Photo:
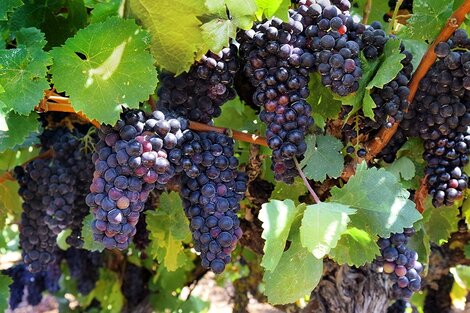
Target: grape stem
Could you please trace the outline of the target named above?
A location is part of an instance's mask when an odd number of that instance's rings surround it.
[[[394,30],[396,25],[396,21],[399,9],[403,2],[403,0],[398,0],[394,9],[391,21],[390,21],[389,25],[388,34],[393,33],[393,29]]]
[[[321,202],[321,201],[318,196],[313,189],[308,181],[308,180],[303,172],[301,167],[300,166],[299,162],[298,162],[296,157],[294,157],[294,160],[296,168],[298,172],[310,194],[313,198],[316,204],[320,204]]]
[[[445,26],[437,37],[425,53],[409,84],[410,93],[408,99],[409,103],[412,103],[421,80],[426,74],[437,58],[434,49],[439,42],[447,41],[464,20],[466,15],[470,12],[470,1],[464,1],[462,4],[448,19]],[[391,128],[382,128],[377,135],[365,144],[365,148],[367,152],[366,161],[371,161],[386,146],[398,129],[398,122],[395,122]],[[347,181],[355,172],[355,167],[358,161],[361,163],[362,159],[357,159],[347,164],[342,174],[342,178]]]
[[[363,24],[367,24],[370,14],[372,7],[372,0],[367,0],[366,4],[364,5],[363,16],[362,22]]]
[[[44,101],[41,101],[40,105],[36,109],[37,111],[42,112],[53,111],[74,113],[93,124],[96,128],[100,128],[100,123],[96,120],[90,120],[86,115],[81,112],[76,112],[72,106],[69,98],[58,95],[52,95],[46,91],[46,96]],[[266,138],[253,134],[245,133],[228,128],[218,127],[192,121],[189,121],[189,128],[196,131],[212,131],[224,134],[237,140],[268,147]],[[152,103],[149,99],[149,103],[153,109]]]

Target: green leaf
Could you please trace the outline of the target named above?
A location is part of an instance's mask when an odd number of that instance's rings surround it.
[[[8,149],[13,149],[15,146],[23,144],[28,137],[32,134],[38,133],[39,128],[39,124],[37,120],[38,115],[34,112],[27,116],[19,115],[13,112],[9,112],[5,117],[0,111],[0,153],[4,152]]]
[[[346,230],[337,243],[336,247],[329,252],[328,256],[340,265],[347,264],[350,266],[361,266],[368,262],[374,260],[376,256],[380,254],[380,250],[376,243],[376,237],[371,237],[366,231],[353,227]]]
[[[302,247],[299,233],[297,232],[288,250],[282,254],[275,271],[265,271],[263,279],[265,283],[265,293],[268,298],[270,304],[284,304],[294,302],[312,291],[321,279],[323,271],[323,260],[315,258],[308,250]]]
[[[303,181],[300,177],[295,177],[293,184],[287,184],[283,182],[276,182],[274,189],[271,195],[271,199],[275,199],[283,201],[285,199],[292,199],[296,205],[300,204],[299,199],[300,196],[304,195],[307,191]]]
[[[300,228],[300,235],[302,246],[308,249],[316,258],[320,259],[324,257],[331,249],[335,247],[342,234],[345,230],[350,220],[349,215],[355,214],[356,210],[350,209],[348,206],[336,203],[328,202],[330,203],[321,203],[307,206],[302,221],[302,225]]]
[[[436,208],[431,205],[430,197],[427,197],[425,204],[425,210],[423,213],[423,226],[430,240],[435,243],[442,244],[448,241],[452,233],[458,230],[459,213],[459,209],[457,205],[450,207],[444,207]]]
[[[403,67],[401,61],[405,58],[404,54],[400,53],[400,40],[390,38],[385,45],[383,55],[380,57],[383,61],[372,79],[368,84],[366,88],[370,90],[375,87],[379,88],[383,88],[383,86],[394,79]]]
[[[310,75],[309,88],[310,94],[306,101],[312,106],[312,114],[314,118],[315,122],[320,128],[324,128],[327,119],[336,119],[340,113],[342,105],[341,101],[335,99],[330,89],[322,85],[321,81],[321,77],[319,73],[315,73]]]
[[[447,18],[452,14],[452,7],[453,1],[431,0],[418,0],[413,3],[413,14],[410,19],[407,20],[407,26],[403,27],[403,31],[400,32],[401,37],[419,40],[425,40],[432,42],[437,36],[446,22]]]
[[[1,274],[0,275],[0,312],[5,312],[8,307],[8,299],[10,298],[10,294],[9,285],[13,283],[13,280],[8,276]]]
[[[210,12],[216,13],[212,19],[201,26],[203,32],[202,35],[206,43],[209,50],[217,52],[228,46],[230,38],[236,38],[237,27],[245,30],[250,29],[253,23],[253,19],[257,8],[254,0],[207,0],[206,4]]]
[[[149,237],[151,240],[151,249],[153,258],[157,259],[168,271],[174,271],[185,264],[187,258],[184,252],[183,241],[187,240],[192,237],[189,230],[188,221],[184,213],[179,195],[174,192],[169,193],[163,193],[160,197],[160,201],[159,208],[155,211],[147,211],[147,228],[150,233]]]
[[[0,108],[5,112],[13,110],[20,114],[27,115],[31,112],[43,97],[44,90],[49,88],[49,84],[46,79],[47,68],[51,63],[51,59],[47,52],[42,50],[45,44],[44,36],[38,29],[33,28],[23,29],[16,33],[17,41],[17,49],[0,49],[0,64],[3,64],[0,68],[0,83],[6,92],[0,94]]]
[[[256,0],[256,4],[258,8],[256,15],[260,21],[264,17],[269,19],[274,16],[278,17],[285,21],[289,20],[288,19],[288,10],[291,4],[290,0]]]
[[[129,0],[128,4],[133,16],[137,17],[145,28],[149,31],[152,37],[151,51],[156,60],[158,65],[173,73],[178,74],[189,69],[195,59],[199,59],[208,49],[202,36],[201,23],[199,17],[208,14],[206,7],[203,0]]]
[[[105,0],[107,1],[97,3],[92,9],[90,19],[91,19],[91,23],[97,23],[105,21],[108,17],[112,16],[116,16],[118,15],[122,0]]]
[[[151,55],[147,51],[149,38],[147,33],[141,29],[131,20],[126,20],[116,17],[110,17],[105,22],[93,24],[77,32],[75,37],[68,39],[63,47],[55,48],[51,51],[54,61],[51,71],[56,88],[70,95],[70,99],[76,111],[81,111],[89,117],[105,123],[112,124],[118,119],[122,106],[138,109],[140,101],[145,101],[154,90],[157,84],[157,76]]]
[[[331,178],[336,178],[340,176],[343,170],[344,164],[344,160],[340,151],[343,147],[342,142],[336,138],[328,135],[320,135],[316,136],[309,136],[306,138],[307,150],[305,154],[305,158],[301,161],[300,165],[304,172],[307,178],[322,182],[326,179],[327,176]]]
[[[92,224],[94,217],[92,213],[90,213],[84,218],[83,222],[82,233],[82,237],[84,242],[83,249],[85,249],[91,251],[100,251],[100,252],[104,250],[104,246],[103,244],[98,242],[93,239]]]
[[[19,186],[16,180],[14,181],[5,181],[0,184],[0,230],[4,228],[6,218],[8,213],[13,216],[13,221],[19,221],[23,211],[20,198],[18,194]]]
[[[464,247],[464,252],[465,258],[470,259],[470,243],[467,243]]]
[[[95,288],[93,292],[94,297],[100,302],[101,306],[101,312],[118,313],[122,310],[124,303],[124,297],[121,291],[121,282],[117,274],[108,269],[104,268],[100,268],[100,276]]]
[[[78,29],[83,28],[87,23],[87,12],[83,0],[24,0],[25,4],[18,9],[14,11],[10,21],[10,26],[12,30],[19,30],[24,27],[35,27],[41,29],[45,34],[48,43],[46,47],[48,49],[54,46],[62,45],[66,39],[74,35]]]
[[[383,169],[372,168],[368,169],[364,161],[363,163],[357,166],[356,174],[349,179],[348,183],[341,188],[335,187],[331,190],[332,197],[330,201],[342,203],[358,210],[357,213],[351,217],[351,226],[367,231],[372,236],[378,235],[382,237],[388,237],[391,232],[402,232],[404,227],[412,227],[410,226],[422,217],[415,208],[415,204],[409,200],[409,192],[400,185],[396,177],[391,173]]]
[[[418,253],[419,261],[425,264],[429,264],[429,259],[431,252],[431,248],[430,239],[424,228],[415,224],[414,227],[417,230],[415,235],[409,238],[408,247],[414,250]],[[420,221],[418,225],[422,225],[422,221]],[[421,227],[420,229],[417,227]]]
[[[388,6],[388,1],[377,1],[359,0],[355,0],[353,6],[352,4],[350,10],[351,16],[355,16],[362,17],[364,13],[364,8],[366,3],[371,5],[371,9],[368,10],[370,14],[368,20],[370,24],[373,21],[377,21],[381,23],[383,27],[383,30],[387,28],[389,24],[384,22],[383,15],[390,10]]]
[[[0,21],[5,21],[9,18],[7,18],[7,13],[12,12],[15,8],[19,7],[24,3],[20,0],[2,0],[0,3]],[[1,308],[0,306],[0,311],[2,311]]]
[[[391,164],[387,167],[387,170],[393,174],[394,174],[397,179],[410,180],[415,176],[416,170],[414,163],[407,157],[402,157],[397,159]]]
[[[15,151],[10,149],[0,154],[0,171],[7,171],[13,169],[15,166],[20,165],[38,155],[40,150],[29,146],[28,147],[22,148],[15,147]]]
[[[264,125],[258,119],[256,112],[250,107],[242,103],[239,97],[237,97],[234,99],[229,101],[222,106],[221,107],[222,112],[220,116],[214,119],[214,125],[224,127],[228,125],[233,129],[241,131],[245,131],[251,133],[257,132],[262,133]]]
[[[272,200],[268,203],[263,204],[258,216],[259,220],[263,222],[262,226],[263,228],[262,238],[265,239],[265,244],[263,249],[264,255],[261,264],[267,271],[274,271],[277,267],[281,259],[292,224],[297,216],[302,213],[305,206],[304,204],[296,206],[292,200],[288,199],[283,201],[276,200]]]

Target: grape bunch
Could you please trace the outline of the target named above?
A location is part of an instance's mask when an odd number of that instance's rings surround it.
[[[408,135],[419,135],[424,141],[425,151],[422,158],[426,161],[427,186],[434,206],[452,205],[456,200],[462,197],[463,191],[467,188],[468,178],[463,169],[469,160],[468,156],[470,141],[470,135],[468,126],[470,126],[470,70],[470,42],[465,31],[458,29],[448,42],[439,43],[435,50],[438,59],[421,81],[411,109],[406,115],[401,125]]]
[[[164,113],[160,111],[154,111],[149,117],[141,110],[127,110],[121,116],[114,127],[103,125],[98,133],[100,140],[96,146],[96,151],[92,157],[95,167],[90,192],[86,197],[86,204],[92,208],[95,219],[92,226],[95,241],[102,242],[107,249],[117,248],[121,250],[127,248],[131,239],[136,233],[136,225],[149,195],[153,189],[164,190],[166,184],[176,173],[175,169],[168,160],[168,152],[175,148],[182,137],[182,120],[170,118],[166,118]]]
[[[358,36],[364,32],[365,26],[354,22],[352,17],[342,14],[338,7],[327,2],[312,3],[306,10],[307,14],[312,17],[313,23],[307,26],[305,33],[307,40],[309,49],[314,53],[317,71],[321,74],[321,81],[323,85],[330,88],[335,93],[341,96],[346,96],[358,90],[359,86],[359,81],[362,76],[362,71],[359,59],[360,46],[358,42]]]
[[[291,10],[288,22],[284,23],[280,19],[274,18],[263,23],[255,25],[253,29],[239,33],[237,40],[240,42],[240,52],[243,62],[243,72],[255,90],[253,97],[254,103],[262,108],[260,118],[267,126],[266,137],[269,147],[273,150],[272,159],[272,169],[277,180],[293,183],[293,178],[298,174],[295,168],[294,158],[301,159],[306,150],[306,146],[304,138],[313,121],[309,104],[305,100],[309,94],[308,86],[309,74],[313,69],[315,62],[314,55],[306,50],[306,38],[303,32],[305,26],[309,21],[310,17],[304,16],[296,11]]]
[[[26,299],[27,303],[33,306],[38,305],[42,299],[42,294],[44,291],[55,292],[59,291],[59,281],[61,274],[58,262],[55,263],[51,263],[46,271],[35,273],[31,273],[23,263],[17,264],[3,271],[3,274],[7,275],[14,281],[9,285],[10,292],[9,305],[12,310],[16,309],[23,299],[24,291],[27,290],[27,295]]]
[[[202,264],[203,268],[209,268],[215,273],[220,273],[224,270],[225,266],[231,259],[230,254],[235,249],[237,241],[242,237],[242,231],[239,227],[240,223],[236,214],[240,207],[239,203],[242,199],[246,190],[247,178],[245,174],[237,171],[238,161],[233,154],[233,140],[225,135],[213,132],[205,133],[199,133],[187,132],[181,149],[184,153],[180,159],[172,159],[178,165],[188,160],[192,162],[181,176],[181,188],[180,193],[183,200],[183,206],[190,223],[195,250],[201,253]]]
[[[407,247],[408,240],[416,231],[412,228],[405,228],[403,233],[394,233],[388,238],[380,238],[377,242],[380,248],[381,255],[376,260],[376,264],[383,267],[383,272],[389,275],[391,279],[394,283],[392,287],[392,292],[394,297],[407,299],[411,297],[413,293],[419,291],[421,287],[421,278],[419,274],[422,272],[423,268],[422,264],[418,261],[418,254],[413,250]]]
[[[233,88],[234,77],[239,68],[237,57],[237,47],[233,44],[228,47],[223,49],[218,54],[210,52],[203,56],[201,60],[192,65],[188,72],[175,76],[173,74],[165,72],[161,73],[160,78],[161,84],[157,92],[159,97],[157,104],[159,108],[164,108],[190,120],[203,123],[209,123],[213,117],[218,117],[221,113],[220,106],[229,100],[235,98],[236,94]]]
[[[127,309],[135,308],[147,297],[150,292],[148,286],[151,274],[145,267],[140,267],[135,265],[131,263],[128,263],[124,272],[122,286],[121,290],[123,294],[127,301]]]
[[[70,271],[70,276],[77,280],[77,290],[83,295],[87,295],[94,289],[99,277],[99,270],[103,265],[103,259],[101,253],[94,251],[94,252],[82,249],[79,249],[71,247],[64,252],[64,259],[65,259]]]

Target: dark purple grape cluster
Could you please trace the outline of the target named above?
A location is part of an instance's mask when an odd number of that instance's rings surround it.
[[[366,59],[372,60],[378,58],[383,52],[385,45],[389,38],[379,22],[375,21],[370,26],[366,26],[366,29],[362,33],[359,42],[362,51]]]
[[[208,52],[201,60],[192,65],[188,72],[175,76],[173,74],[163,72],[160,76],[160,80],[161,84],[157,92],[158,96],[158,108],[164,108],[176,113],[177,115],[196,122],[209,123],[213,117],[218,117],[221,113],[220,106],[229,100],[235,98],[236,94],[233,88],[234,77],[239,68],[237,57],[237,47],[233,44],[226,48],[222,49],[219,53]]]
[[[254,29],[239,33],[240,51],[243,61],[243,73],[249,80],[251,85],[256,88],[253,97],[254,103],[262,107],[260,118],[268,127],[266,134],[268,144],[273,151],[272,161],[273,159],[272,169],[275,173],[275,178],[291,184],[297,173],[294,162],[294,157],[301,159],[306,150],[304,138],[308,130],[313,124],[310,106],[305,101],[309,94],[308,86],[309,74],[314,68],[315,60],[314,55],[306,50],[306,38],[303,31],[305,26],[310,22],[311,18],[305,14],[301,14],[297,11],[290,10],[289,22],[284,23],[280,19],[274,18],[263,23],[255,25]]]
[[[185,142],[182,147],[183,157],[178,160],[172,160],[180,165],[185,160],[191,160],[192,163],[181,177],[181,187],[180,191],[186,215],[190,221],[190,228],[192,233],[195,250],[201,253],[202,267],[211,269],[215,273],[220,273],[224,270],[225,266],[231,259],[231,252],[235,249],[237,241],[241,238],[242,232],[236,212],[240,209],[239,202],[243,199],[247,186],[247,178],[245,174],[238,171],[238,161],[234,155],[233,148],[234,143],[232,139],[224,135],[213,132],[205,133],[186,132],[185,137]]]
[[[387,313],[405,313],[408,306],[407,305],[407,301],[402,299],[397,299],[394,303],[387,308]]]
[[[28,269],[32,273],[37,273],[46,269],[48,265],[55,260],[56,242],[57,234],[52,231],[48,226],[47,221],[46,207],[43,203],[43,198],[49,197],[48,184],[52,173],[49,165],[50,159],[37,159],[27,164],[25,168],[19,167],[15,167],[15,174],[20,186],[19,193],[23,200],[22,206],[23,208],[20,227],[20,245],[22,249],[23,260]]]
[[[89,193],[86,198],[86,204],[92,208],[95,219],[92,226],[95,241],[102,242],[107,249],[117,248],[121,250],[127,248],[131,239],[136,233],[136,225],[149,195],[153,189],[164,190],[166,184],[176,173],[175,169],[168,160],[168,152],[175,148],[183,135],[181,129],[186,127],[184,120],[165,117],[164,113],[160,111],[154,111],[149,117],[141,110],[126,110],[114,127],[103,125],[98,133],[100,140],[96,146],[96,151],[93,156],[95,170]]]
[[[103,265],[103,256],[98,252],[94,252],[82,249],[72,248],[67,249],[64,253],[64,257],[69,268],[70,272],[70,276],[76,280],[78,291],[83,295],[87,295],[94,289],[99,277],[99,270]]]
[[[317,70],[321,75],[321,81],[323,85],[330,88],[335,93],[341,96],[346,96],[358,90],[359,86],[359,81],[362,76],[362,71],[359,60],[360,46],[358,42],[358,37],[364,30],[364,25],[355,23],[351,17],[341,13],[338,7],[328,2],[319,1],[306,9],[307,14],[313,19],[313,23],[308,26],[305,31],[309,49],[314,52]]]
[[[127,302],[127,310],[131,311],[131,310],[135,308],[149,295],[149,291],[148,284],[152,275],[146,268],[137,266],[131,263],[128,263],[124,272],[121,290]]]
[[[412,296],[413,292],[418,292],[421,288],[421,278],[419,274],[423,271],[423,265],[418,261],[418,254],[413,250],[407,247],[408,240],[416,231],[412,228],[405,228],[403,233],[394,233],[388,238],[380,238],[377,243],[380,248],[381,256],[377,257],[375,263],[383,268],[383,272],[388,275],[393,282],[392,291],[393,297],[408,299]]]
[[[10,292],[9,305],[12,310],[16,309],[22,301],[26,289],[27,293],[26,300],[28,304],[34,306],[39,304],[42,299],[42,294],[44,291],[55,292],[59,291],[59,281],[61,274],[59,264],[57,261],[49,265],[46,271],[35,273],[31,273],[23,263],[17,264],[6,270],[2,271],[2,273],[9,276],[14,281],[9,285]]]
[[[374,120],[367,120],[366,125],[374,129],[378,129],[381,127],[391,128],[394,123],[400,123],[404,118],[404,112],[408,110],[409,106],[408,95],[409,97],[410,91],[408,85],[413,70],[413,66],[411,62],[412,58],[412,54],[408,51],[405,50],[403,45],[401,45],[401,52],[405,57],[401,62],[403,67],[394,79],[390,83],[385,84],[383,88],[372,88],[371,96],[376,106],[374,109]]]
[[[425,172],[427,176],[427,185],[429,193],[433,198],[433,205],[437,207],[445,205],[452,205],[456,200],[461,198],[468,184],[468,177],[464,172],[464,166],[469,162],[470,132],[469,134],[470,118],[470,40],[464,30],[458,29],[448,42],[439,43],[435,49],[438,59],[421,81],[411,109],[405,116],[405,120],[401,124],[402,128],[406,130],[409,135],[419,135],[424,141],[425,150],[423,157],[427,165]]]

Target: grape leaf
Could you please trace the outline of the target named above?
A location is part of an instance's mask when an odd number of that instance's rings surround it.
[[[470,225],[470,197],[466,197],[463,202],[462,205],[461,212],[462,210],[462,217],[464,218],[467,225]]]
[[[465,258],[470,259],[470,243],[467,243],[464,247],[464,252]]]
[[[93,291],[93,294],[100,303],[101,305],[101,312],[118,313],[122,310],[124,303],[124,297],[121,291],[121,281],[117,274],[108,269],[104,268],[100,268],[100,276]]]
[[[262,129],[256,113],[251,107],[244,105],[241,101],[239,97],[234,98],[236,99],[231,100],[224,104],[221,108],[222,112],[220,116],[214,119],[214,125],[223,127],[229,125],[233,129],[241,131],[245,131],[251,133],[257,132],[262,133],[264,129]]]
[[[300,196],[304,195],[307,191],[302,179],[299,177],[295,177],[293,184],[287,184],[283,182],[277,182],[275,185],[274,190],[271,195],[271,199],[283,200],[286,199],[292,199],[296,205],[300,204],[299,199]]]
[[[91,251],[100,251],[100,252],[104,250],[104,246],[102,243],[98,242],[93,239],[92,224],[92,223],[94,219],[93,213],[89,213],[84,219],[83,222],[82,233],[82,237],[84,242],[83,249],[85,249]]]
[[[83,0],[24,0],[25,4],[15,11],[12,15],[10,21],[10,26],[12,30],[19,30],[24,27],[35,27],[41,29],[45,34],[47,41],[46,49],[49,49],[54,46],[62,45],[66,39],[74,35],[78,29],[85,27],[87,23],[87,12]]]
[[[201,26],[202,32],[202,36],[206,43],[209,50],[217,52],[228,46],[230,38],[236,38],[236,33],[238,28],[247,30],[250,29],[253,23],[253,18],[257,8],[253,0],[207,0],[206,5],[208,9],[215,16],[212,16],[211,20],[205,23]]]
[[[262,238],[265,239],[265,244],[263,249],[264,255],[261,264],[267,271],[274,271],[277,267],[281,259],[292,224],[297,216],[302,213],[305,207],[304,204],[296,206],[292,200],[288,199],[282,201],[272,200],[268,203],[263,204],[258,216],[259,220],[263,222],[262,226],[263,228]]]
[[[389,24],[385,22],[383,18],[385,13],[389,11],[388,1],[376,1],[360,0],[356,0],[352,6],[350,10],[351,16],[355,16],[362,17],[364,13],[364,8],[366,3],[372,7],[368,11],[370,14],[368,18],[369,24],[373,21],[377,21],[381,23],[383,30],[387,28]]]
[[[337,263],[341,265],[346,263],[350,266],[361,266],[368,262],[374,260],[376,256],[380,254],[380,250],[376,243],[376,237],[372,237],[365,231],[354,227],[350,227],[345,231],[337,243],[336,247],[332,248],[328,255],[332,259]]]
[[[355,227],[367,231],[372,236],[378,235],[382,237],[388,237],[391,232],[402,232],[404,227],[409,227],[421,217],[413,202],[409,200],[409,192],[400,185],[396,177],[391,173],[384,169],[370,168],[364,163],[357,165],[356,174],[349,179],[348,183],[341,188],[335,187],[331,190],[332,197],[330,201],[341,203],[357,209],[357,213],[351,216],[351,227]]]
[[[366,88],[370,90],[375,87],[379,88],[383,88],[383,86],[394,79],[403,67],[401,61],[405,58],[404,54],[400,53],[400,40],[390,38],[385,45],[383,53],[380,58],[382,62],[381,62],[380,66],[372,79],[368,84]]]
[[[26,139],[33,133],[34,134],[38,133],[39,125],[37,121],[38,115],[34,112],[27,116],[20,115],[13,112],[9,112],[5,117],[0,111],[0,153],[13,148],[18,145],[23,144]],[[6,124],[4,126],[3,120]],[[19,124],[22,127],[18,127]]]
[[[92,24],[78,32],[74,37],[67,40],[64,46],[51,50],[54,61],[51,71],[56,88],[70,95],[70,99],[76,111],[81,111],[89,117],[105,123],[112,124],[118,119],[122,105],[133,108],[139,108],[139,102],[148,99],[149,94],[153,93],[157,83],[157,76],[151,55],[147,52],[148,42],[148,34],[142,30],[131,20],[126,20],[116,17],[110,17],[105,22]]]
[[[10,297],[10,294],[9,285],[13,283],[13,280],[8,276],[1,274],[0,275],[0,312],[5,312],[8,307],[8,301]]]
[[[263,278],[265,285],[265,293],[268,298],[270,304],[284,304],[294,302],[312,291],[321,279],[323,272],[323,260],[315,258],[310,252],[301,245],[299,232],[296,233],[288,250],[282,254],[275,271],[265,271]]]
[[[2,0],[0,3],[0,21],[4,21],[8,20],[7,13],[12,12],[13,12],[14,9],[19,7],[24,3],[20,0]],[[0,311],[2,311],[1,309],[0,307]]]
[[[116,16],[118,15],[121,4],[121,0],[106,0],[108,1],[100,2],[97,3],[93,6],[93,10],[91,11],[91,15],[90,17],[91,23],[96,23],[105,21],[108,17],[112,16]]]
[[[447,18],[452,14],[452,7],[453,1],[431,0],[416,0],[413,4],[413,14],[407,21],[407,26],[402,28],[404,29],[398,34],[404,38],[420,40],[426,40],[431,42],[435,39],[446,22]]]
[[[0,83],[6,92],[0,94],[0,108],[5,112],[13,110],[20,114],[26,115],[30,113],[43,97],[44,90],[49,88],[49,84],[46,79],[47,68],[51,63],[51,57],[42,49],[46,43],[44,36],[38,29],[32,28],[22,29],[16,33],[17,44],[17,48],[13,49],[0,49],[0,63],[2,66],[0,69]]]
[[[39,149],[30,147],[23,148],[15,148],[15,150],[10,149],[0,154],[0,172],[10,170],[16,166],[22,164],[27,161],[31,159],[39,154]]]
[[[355,214],[356,210],[352,209],[345,205],[331,202],[327,203],[321,203],[307,206],[302,221],[302,225],[300,228],[300,235],[302,246],[308,249],[316,258],[320,259],[324,257],[331,249],[335,247],[342,234],[345,230],[350,220],[349,215]]]
[[[288,10],[291,4],[290,0],[256,0],[256,4],[258,8],[256,15],[258,20],[262,20],[263,16],[268,19],[274,16],[278,17],[285,21],[289,20],[288,19]]]
[[[0,184],[0,230],[4,228],[6,218],[8,213],[13,216],[13,221],[19,221],[21,216],[22,211],[23,211],[20,198],[18,195],[19,184],[15,181],[5,181]]]
[[[309,85],[310,95],[306,100],[312,107],[312,115],[315,121],[315,124],[321,128],[324,128],[327,119],[333,119],[337,118],[341,110],[342,105],[341,101],[335,99],[331,91],[326,87],[322,85],[320,77],[321,77],[319,73],[314,73],[310,75]]]
[[[133,16],[137,17],[145,28],[149,31],[152,37],[151,51],[156,60],[158,65],[173,73],[178,74],[189,69],[195,59],[199,59],[208,49],[202,36],[200,16],[208,14],[203,0],[129,0],[128,4]]]
[[[336,178],[340,176],[343,170],[344,164],[344,160],[342,155],[340,152],[343,147],[341,141],[334,137],[327,135],[320,135],[316,136],[309,136],[306,138],[307,150],[305,154],[305,158],[301,161],[300,166],[303,170],[307,178],[322,182],[326,179],[326,177]]]
[[[407,157],[403,157],[396,159],[393,163],[386,167],[386,169],[397,177],[397,179],[410,180],[415,176],[416,170],[414,163]]]
[[[458,231],[459,211],[458,206],[434,208],[431,203],[430,198],[431,197],[427,197],[425,204],[425,210],[423,214],[423,226],[430,240],[435,243],[442,244],[448,241],[452,233]]]
[[[422,222],[421,220],[417,226],[417,224],[413,225],[416,231],[416,234],[409,238],[408,247],[416,251],[418,254],[419,261],[425,264],[429,264],[429,259],[431,252],[431,248],[430,239],[428,235],[422,226]]]
[[[184,213],[179,195],[174,192],[170,193],[163,193],[160,197],[160,203],[159,208],[155,211],[147,211],[147,228],[150,233],[152,256],[156,259],[169,271],[174,271],[185,264],[187,259],[184,253],[183,241],[191,239],[187,218]]]

